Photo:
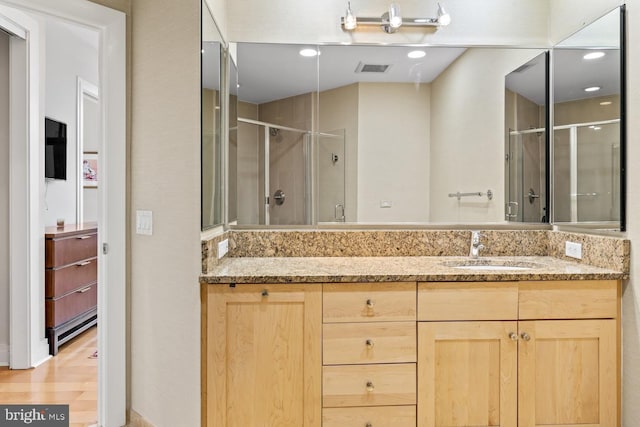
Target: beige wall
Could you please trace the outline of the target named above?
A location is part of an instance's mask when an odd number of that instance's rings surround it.
[[[132,40],[131,177],[131,216],[139,209],[153,211],[153,236],[136,235],[131,227],[131,341],[130,345],[131,407],[157,427],[198,426],[200,418],[200,310],[198,277],[201,266],[200,239],[200,37],[200,2],[196,0],[134,0],[132,4]]]
[[[359,222],[418,222],[429,221],[429,145],[431,85],[397,83],[393,84],[359,83],[358,131],[358,203],[358,213],[357,218]],[[381,208],[380,204],[383,200],[392,202],[392,208]]]
[[[258,135],[260,128],[255,125],[239,122],[238,127],[237,172],[237,207],[238,224],[258,224],[260,219],[260,196],[263,192],[260,188],[260,177],[259,172],[261,169],[259,158],[260,153],[259,144],[260,139]],[[238,117],[242,118],[258,120],[258,105],[245,102],[237,102],[238,113]]]
[[[431,181],[430,190],[431,222],[499,222],[504,220],[504,147],[505,87],[504,76],[538,54],[540,50],[489,49],[473,48],[468,50],[432,83],[431,150]],[[490,202],[486,197],[449,198],[448,193],[465,192],[485,192],[490,188],[495,196]]]
[[[8,365],[9,337],[9,217],[9,70],[9,36],[0,30],[0,237],[0,366]]]

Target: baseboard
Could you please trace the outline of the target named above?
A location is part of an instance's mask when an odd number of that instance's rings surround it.
[[[135,411],[129,408],[128,413],[128,422],[125,427],[155,427],[155,426]]]
[[[9,360],[10,362],[9,355],[9,345],[5,344],[0,344],[0,366],[9,366]]]
[[[42,338],[38,344],[33,350],[32,357],[33,362],[31,367],[36,367],[40,365],[50,359],[48,340],[46,338]]]

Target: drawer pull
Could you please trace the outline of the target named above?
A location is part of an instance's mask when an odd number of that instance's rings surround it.
[[[261,295],[263,297],[268,297],[269,295],[269,293],[267,289],[263,289],[265,290],[262,290]]]
[[[366,423],[365,427],[373,427],[372,423],[368,422],[369,423]]]
[[[509,337],[512,341],[516,341],[518,340],[518,336],[515,332],[511,332],[509,335]]]
[[[374,306],[374,301],[370,299],[368,299],[367,298],[366,303],[367,308],[372,309]]]
[[[525,332],[524,331],[521,335],[522,339],[525,341],[530,341],[531,338],[529,334]]]
[[[77,263],[76,265],[77,267],[81,267],[91,264],[91,261],[83,261],[85,262]]]
[[[85,293],[91,289],[91,286],[88,286],[84,288],[77,291],[75,292],[78,293]]]
[[[88,239],[92,237],[91,235],[86,235],[77,237],[75,238],[79,240],[84,240]]]
[[[368,338],[365,342],[365,344],[368,349],[372,349],[374,347],[374,343],[373,340],[369,339]]]
[[[375,388],[373,383],[370,381],[369,380],[366,384],[366,388],[367,392],[373,392]]]

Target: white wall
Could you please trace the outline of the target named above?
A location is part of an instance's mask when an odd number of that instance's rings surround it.
[[[200,220],[200,16],[200,2],[196,0],[133,0],[132,4],[132,75],[130,178],[130,199],[131,217],[135,218],[135,210],[151,210],[153,214],[153,236],[135,235],[135,221],[131,221],[130,290],[131,307],[130,354],[131,407],[157,427],[200,426],[200,297],[198,279],[201,267]]]
[[[57,218],[64,218],[67,224],[76,223],[76,197],[78,172],[76,143],[77,81],[78,76],[95,85],[98,85],[98,36],[97,32],[53,18],[48,17],[44,19],[46,26],[46,71],[45,116],[49,117],[67,124],[67,181],[48,181],[46,191],[44,221],[46,226],[55,225]]]
[[[429,221],[429,169],[430,98],[431,92],[430,85],[423,84],[399,83],[391,84],[359,83],[358,115],[358,167],[357,216],[358,222],[422,222]],[[381,208],[381,201],[390,201],[392,208]],[[406,120],[405,117],[417,117],[423,120]]]
[[[0,366],[6,366],[9,362],[9,233],[9,36],[0,30]]]
[[[431,150],[430,162],[431,166],[430,205],[431,222],[499,222],[504,220],[504,167],[505,75],[540,53],[538,49],[493,49],[471,48],[463,54],[432,83]],[[493,193],[492,201],[485,197],[467,197],[460,200],[448,197],[448,193],[485,192],[490,189]]]

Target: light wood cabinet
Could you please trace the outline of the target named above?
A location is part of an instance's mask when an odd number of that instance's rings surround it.
[[[264,285],[210,286],[204,287],[203,310],[206,320],[203,324],[203,359],[205,363],[203,371],[204,396],[203,425],[211,427],[239,427],[262,426],[285,427],[319,427],[321,423],[321,306],[321,285],[307,284],[303,285],[288,284],[284,285]]]
[[[466,286],[473,295],[481,292],[482,284],[421,283],[418,288],[419,319],[427,318],[438,320],[418,323],[418,427],[460,427],[472,425],[509,427],[567,426],[614,427],[619,426],[619,306],[618,283],[614,281],[586,281],[582,282],[518,282],[518,298],[495,289],[500,283],[486,283],[488,292],[512,307],[499,307],[499,313],[516,313],[519,320],[491,321],[478,321],[474,319],[490,317],[485,306],[491,302],[485,297],[468,298]],[[461,310],[440,310],[436,301],[442,301],[445,294],[451,306],[459,301]],[[467,310],[471,321],[463,321]],[[427,307],[434,307],[434,313],[428,313]]]

